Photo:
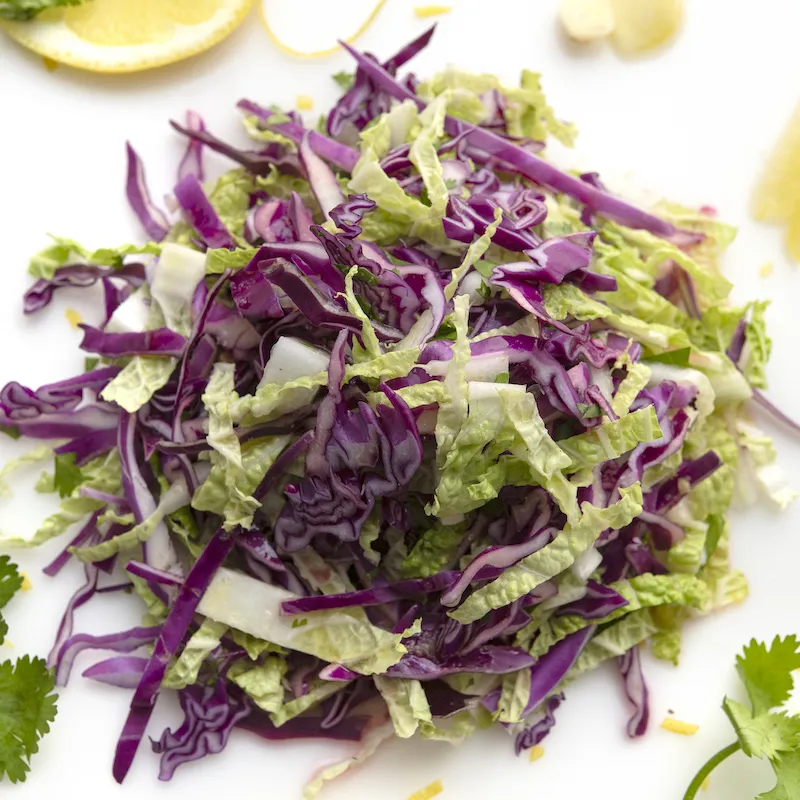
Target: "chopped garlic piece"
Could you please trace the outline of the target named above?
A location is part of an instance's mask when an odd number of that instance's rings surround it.
[[[698,725],[681,721],[670,717],[666,717],[661,724],[661,728],[674,733],[686,736],[694,735],[699,729]]]
[[[21,587],[20,587],[22,591],[28,591],[32,589],[32,584],[28,576],[25,572],[19,572],[20,576],[22,579]]]
[[[308,111],[312,110],[314,105],[312,97],[305,95],[298,95],[296,102],[297,107],[299,110]]]
[[[773,273],[774,269],[773,264],[770,262],[763,265],[760,269],[760,275],[763,277],[768,277]]]
[[[606,37],[614,30],[614,16],[611,0],[561,0],[560,13],[561,22],[569,37],[580,42],[587,42]]]

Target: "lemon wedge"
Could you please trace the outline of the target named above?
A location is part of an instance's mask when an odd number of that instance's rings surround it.
[[[786,248],[791,259],[796,262],[800,261],[800,210],[796,210],[788,222],[786,233]]]
[[[683,0],[613,0],[614,28],[611,38],[613,45],[623,54],[630,55],[645,52],[661,45],[673,37],[681,25],[683,17]]]
[[[764,167],[761,177],[753,192],[751,203],[751,213],[756,220],[772,223],[781,223],[789,221],[792,227],[797,228],[798,222],[797,217],[800,210],[800,105],[797,106],[791,119],[781,135]]]
[[[95,72],[116,73],[140,71],[172,63],[203,52],[227,37],[244,19],[254,0],[92,0],[79,6],[47,11],[32,21],[3,23],[3,29],[16,41],[31,50],[54,61]]]

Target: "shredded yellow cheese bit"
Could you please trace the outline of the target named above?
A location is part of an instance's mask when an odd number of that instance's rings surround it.
[[[82,317],[76,310],[70,308],[65,311],[65,315],[67,320],[73,328],[78,329],[78,327],[83,320]]]
[[[305,111],[309,111],[313,109],[313,98],[307,95],[298,95],[296,101],[296,105],[299,110]]]
[[[266,11],[267,2],[261,2],[259,10],[261,20],[269,38],[282,52],[295,57],[304,58],[321,58],[337,52],[341,49],[338,44],[323,50],[306,52],[298,50],[283,42],[275,33],[269,23]],[[351,36],[344,38],[345,43],[351,44],[367,30],[388,0],[379,0],[366,19]]]
[[[701,791],[705,792],[708,791],[709,786],[710,782],[710,775],[705,778],[700,787]]]
[[[539,745],[534,745],[530,751],[529,758],[529,762],[534,762],[538,760],[543,757],[545,752],[543,747]]]
[[[674,733],[686,736],[694,735],[699,729],[698,725],[681,721],[670,717],[666,717],[661,724],[661,728]]]
[[[774,265],[770,262],[763,265],[760,269],[760,275],[763,277],[767,277],[769,276],[774,272]]]
[[[449,12],[452,10],[452,6],[437,5],[431,5],[427,6],[419,6],[414,8],[414,11],[417,17],[422,18],[427,18],[444,14]]]
[[[28,591],[32,589],[32,584],[26,572],[20,572],[20,576],[22,579],[21,587],[20,587],[22,591]]]
[[[409,797],[408,800],[429,800],[443,792],[443,787],[441,781],[438,779],[426,787],[416,792]]]

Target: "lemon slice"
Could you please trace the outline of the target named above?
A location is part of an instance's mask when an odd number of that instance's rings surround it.
[[[43,56],[58,62],[95,72],[118,73],[140,71],[175,62],[205,51],[225,38],[242,22],[254,0],[91,0],[83,5],[45,12],[33,21],[3,23],[3,29],[17,42]]]
[[[679,30],[683,17],[683,0],[613,0],[614,28],[611,38],[614,45],[622,54],[636,54],[655,48],[669,40]]]
[[[772,223],[780,223],[789,221],[793,230],[798,230],[800,203],[800,105],[797,106],[791,119],[781,135],[764,167],[761,177],[753,192],[751,204],[751,213],[756,220]]]
[[[295,5],[283,5],[283,17],[297,18],[298,14],[315,18],[317,22],[316,29],[335,41],[340,38],[350,44],[354,43],[372,24],[388,0],[377,0],[368,11],[362,9],[373,0],[349,5],[343,8],[331,4],[326,0],[307,0],[299,7]],[[285,54],[298,58],[317,59],[337,53],[342,48],[338,43],[321,49],[299,50],[284,41],[281,34],[277,33],[272,21],[273,3],[269,0],[260,0],[260,17],[267,34],[274,45]],[[360,22],[355,32],[347,36],[337,36],[330,31],[335,30],[342,11],[349,19],[355,15]],[[327,9],[328,18],[324,17]]]

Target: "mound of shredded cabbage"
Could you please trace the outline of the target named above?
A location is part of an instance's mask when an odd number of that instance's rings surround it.
[[[543,150],[549,136],[570,144],[575,132],[548,107],[536,74],[525,71],[517,88],[451,68],[424,82],[401,69],[430,39],[432,30],[384,62],[352,50],[357,71],[336,77],[345,92],[315,131],[295,114],[240,101],[253,148],[244,150],[217,139],[194,112],[176,129],[189,139],[168,213],[150,199],[140,159],[129,145],[127,194],[151,241],[91,252],[63,238],[32,259],[25,312],[40,313],[65,285],[103,294],[95,324],[82,324],[86,373],[33,390],[11,382],[0,393],[0,422],[7,433],[44,440],[30,458],[55,460],[36,488],[62,495],[61,509],[26,540],[5,538],[7,546],[38,544],[66,534],[64,550],[44,572],[55,576],[71,558],[84,563],[86,580],[65,611],[49,660],[63,686],[79,652],[106,651],[84,676],[122,688],[131,708],[117,748],[113,775],[124,780],[162,690],[177,690],[186,721],[152,740],[166,781],[182,763],[222,750],[235,726],[269,739],[320,737],[354,742],[355,756],[315,777],[307,796],[393,735],[460,741],[491,721],[506,727],[518,752],[538,745],[551,729],[569,683],[608,660],[621,672],[630,704],[629,735],[645,733],[649,706],[638,646],[677,664],[683,623],[745,598],[746,578],[730,565],[727,514],[735,492],[747,496],[759,490],[782,507],[794,497],[775,464],[773,442],[747,419],[748,405],[761,396],[771,344],[764,326],[765,302],[732,307],[718,260],[735,233],[711,214],[668,203],[641,209],[608,192],[597,173],[575,175],[555,168]],[[99,636],[79,632],[75,611],[88,601],[102,603],[107,590],[131,590],[143,604],[142,626]],[[238,165],[216,181],[205,181],[203,155],[210,148]]]

